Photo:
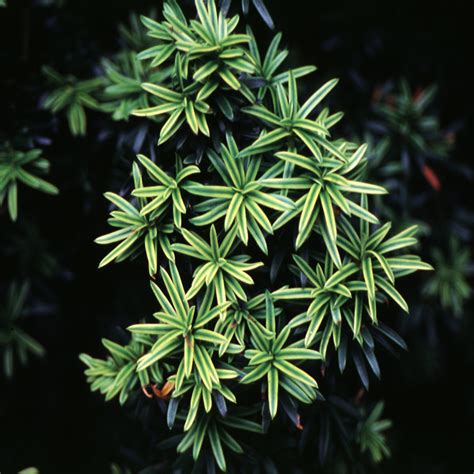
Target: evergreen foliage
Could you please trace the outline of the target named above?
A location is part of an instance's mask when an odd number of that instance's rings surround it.
[[[177,447],[178,454],[190,451],[196,462],[207,445],[219,469],[226,470],[226,451],[242,452],[241,446],[225,426],[261,432],[261,425],[227,406],[260,409],[264,417],[276,418],[283,392],[291,405],[312,404],[324,398],[318,390],[316,367],[337,356],[341,372],[353,350],[350,339],[358,342],[363,359],[354,358],[363,382],[368,385],[364,359],[378,377],[380,373],[373,338],[367,327],[379,328],[377,307],[391,299],[406,312],[409,306],[395,287],[397,279],[418,270],[432,269],[416,256],[399,252],[416,244],[416,225],[390,235],[390,223],[383,224],[369,209],[367,196],[385,194],[385,188],[359,179],[366,162],[366,147],[332,136],[331,129],[343,116],[321,105],[338,82],[332,79],[302,101],[297,78],[315,70],[309,67],[285,71],[281,66],[287,54],[278,52],[279,34],[272,42],[263,64],[250,28],[240,33],[238,16],[228,17],[211,1],[195,0],[196,19],[190,19],[174,0],[165,3],[162,22],[143,16],[142,21],[154,42],[136,57],[145,65],[131,68],[130,89],[125,89],[125,77],[114,78],[123,103],[138,105],[144,96],[148,106],[135,109],[130,113],[151,121],[159,137],[154,160],[139,154],[132,170],[133,188],[124,195],[105,193],[112,206],[109,224],[119,229],[96,240],[101,244],[117,244],[99,266],[145,254],[158,307],[151,320],[128,327],[133,339],[125,346],[103,341],[111,355],[104,361],[81,355],[92,389],[124,403],[132,392],[154,393],[168,401],[168,426],[184,432]],[[388,422],[377,422],[383,405],[378,405],[360,427],[361,450],[368,450],[376,462],[389,452],[379,431],[388,427]],[[137,97],[138,67],[167,72],[151,77],[140,85],[147,94]],[[392,332],[388,329],[378,331],[384,342]],[[277,256],[281,268],[271,268]],[[290,245],[278,246],[283,237]]]

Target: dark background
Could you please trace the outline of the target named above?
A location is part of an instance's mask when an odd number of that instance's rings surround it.
[[[126,264],[96,270],[104,251],[91,241],[106,230],[106,206],[100,193],[110,189],[114,178],[109,170],[117,164],[112,141],[100,135],[102,116],[92,113],[87,138],[71,138],[64,120],[59,120],[54,135],[50,135],[50,115],[37,109],[42,85],[41,64],[48,64],[81,77],[90,77],[101,56],[116,50],[117,24],[126,20],[130,10],[146,13],[150,6],[162,7],[160,2],[122,0],[110,1],[68,1],[64,9],[34,6],[26,1],[10,0],[8,9],[0,9],[0,89],[1,131],[8,136],[32,121],[44,126],[53,142],[44,151],[52,163],[51,181],[62,190],[58,199],[26,192],[21,197],[20,216],[38,227],[44,246],[57,263],[46,283],[29,269],[34,292],[53,308],[28,322],[27,327],[47,349],[47,357],[17,371],[12,381],[0,380],[0,472],[6,474],[34,464],[43,473],[106,473],[110,462],[120,460],[123,441],[132,439],[136,447],[146,435],[137,422],[114,402],[105,404],[99,395],[90,393],[77,355],[82,352],[102,356],[100,337],[115,337],[119,328],[153,309],[153,301],[143,282],[142,267]],[[317,84],[330,77],[341,76],[336,103],[350,120],[356,120],[372,89],[358,86],[360,78],[372,85],[405,76],[415,85],[439,84],[438,104],[443,122],[464,121],[452,157],[461,163],[472,164],[473,82],[472,76],[474,3],[470,1],[429,2],[419,1],[368,1],[266,0],[278,30],[282,30],[294,63],[318,65]],[[418,326],[406,336],[411,350],[399,359],[384,358],[381,383],[372,382],[373,394],[386,399],[387,415],[395,421],[391,436],[392,458],[382,465],[380,473],[456,474],[473,472],[474,420],[474,325],[471,309],[464,316],[455,335],[439,322],[433,322],[439,343],[433,346],[425,326]],[[0,276],[3,283],[25,271],[15,255],[5,256],[0,263]],[[3,214],[0,223],[0,244],[5,245],[16,229]],[[271,34],[252,10],[251,23],[265,41]],[[454,177],[449,184],[452,193],[464,193],[467,203],[470,191],[459,186]],[[34,256],[37,250],[28,243],[26,249]],[[35,213],[41,206],[49,212]],[[444,211],[450,213],[449,198]]]

